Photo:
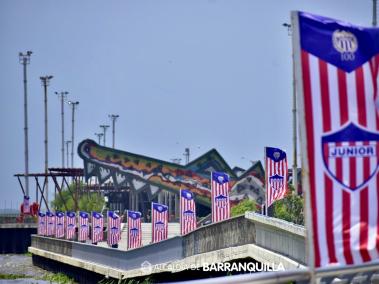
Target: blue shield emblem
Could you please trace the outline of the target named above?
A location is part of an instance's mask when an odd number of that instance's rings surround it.
[[[269,177],[269,182],[272,189],[276,191],[279,190],[283,189],[284,183],[284,177],[277,174],[273,175],[274,176]]]
[[[111,227],[110,231],[111,231],[112,234],[117,234],[119,231],[118,227]]]
[[[165,224],[161,221],[157,221],[156,223],[155,221],[155,225],[154,223],[156,231],[160,231],[160,232],[165,230]]]
[[[224,195],[221,194],[221,195],[216,196],[215,199],[216,206],[222,208],[226,207],[228,203],[228,197]]]
[[[378,168],[377,150],[379,138],[379,133],[370,132],[351,123],[343,128],[335,132],[323,136],[321,140],[322,153],[324,165],[330,176],[344,187],[352,191],[359,189],[366,185],[377,172]]]
[[[183,218],[185,221],[189,221],[193,219],[194,217],[194,212],[191,210],[187,210],[183,212]]]
[[[133,236],[138,236],[139,232],[139,229],[135,227],[134,227],[130,229],[130,235]]]

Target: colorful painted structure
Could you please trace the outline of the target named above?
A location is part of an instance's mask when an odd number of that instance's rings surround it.
[[[92,177],[97,177],[100,185],[111,179],[116,188],[127,188],[136,193],[141,192],[146,192],[149,202],[153,200],[165,203],[165,197],[159,195],[163,193],[168,193],[176,198],[179,192],[180,188],[187,188],[196,194],[196,202],[206,207],[210,207],[210,175],[211,171],[223,171],[230,175],[231,179],[232,193],[232,200],[237,201],[242,198],[249,197],[254,199],[259,203],[264,202],[264,197],[263,180],[264,174],[262,166],[260,162],[254,163],[252,167],[246,171],[239,168],[231,169],[219,153],[214,149],[211,150],[184,166],[177,164],[141,155],[105,147],[99,145],[95,142],[91,140],[83,140],[78,147],[78,153],[84,162],[84,174],[87,181]],[[140,201],[137,201],[137,206],[131,206],[139,208]]]

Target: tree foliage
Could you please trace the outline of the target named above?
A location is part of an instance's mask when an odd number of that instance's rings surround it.
[[[291,184],[289,186],[289,192],[285,198],[278,201],[274,202],[273,207],[273,216],[277,218],[281,219],[301,225],[304,225],[304,201],[302,197],[295,194],[294,189]]]
[[[71,211],[75,211],[75,204],[73,196],[78,196],[78,210],[89,212],[91,211],[95,211],[100,212],[105,204],[104,199],[101,195],[97,193],[93,193],[83,192],[79,189],[83,188],[83,184],[77,185],[73,183],[69,185],[69,189],[66,188],[61,191],[61,196],[58,192],[55,199],[51,203],[51,207],[58,211],[66,211],[64,204],[65,203],[67,207],[67,210]]]
[[[247,211],[255,211],[256,209],[256,202],[247,198],[242,200],[239,203],[231,208],[231,217],[236,216],[244,214]]]

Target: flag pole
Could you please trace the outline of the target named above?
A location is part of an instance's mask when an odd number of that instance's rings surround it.
[[[127,210],[126,213],[126,217],[127,223],[126,221],[127,225],[126,223],[127,231],[127,248],[129,251],[130,245],[130,234],[129,219],[129,210]]]
[[[264,147],[264,156],[265,172],[265,184],[266,188],[265,193],[266,198],[265,199],[265,215],[268,216],[268,185],[267,168],[267,156],[266,158],[267,147]]]
[[[182,223],[182,204],[181,206],[182,200],[181,202],[182,198],[181,200],[182,196],[182,190],[180,187],[179,192],[179,216],[180,232],[181,236],[182,234],[182,228],[183,224]]]
[[[213,224],[214,216],[214,203],[213,188],[213,171],[211,171],[211,178],[210,176],[211,186],[210,184],[211,188],[211,220]]]
[[[309,163],[307,155],[302,153],[307,153],[307,140],[305,128],[305,117],[303,89],[301,63],[300,65],[301,57],[301,53],[299,27],[299,11],[291,11],[292,38],[293,60],[295,75],[296,94],[298,97],[298,112],[300,124],[301,165],[302,169],[302,176],[303,194],[305,201],[305,209],[304,211],[306,224],[306,236],[305,240],[306,244],[306,252],[309,270],[310,270],[310,283],[316,283],[316,277],[314,255],[314,241],[313,222],[311,212],[310,188],[309,173]]]
[[[154,232],[153,217],[153,206],[154,202],[151,202],[151,222],[152,230],[151,228],[152,236],[151,243],[155,242],[154,241]]]

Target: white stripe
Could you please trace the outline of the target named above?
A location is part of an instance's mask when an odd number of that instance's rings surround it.
[[[359,196],[360,191],[350,192],[351,212],[351,228],[350,233],[351,243],[351,247],[354,263],[361,263],[362,259],[359,251],[360,243],[360,194]]]
[[[316,190],[319,189],[324,189],[324,174],[322,170],[324,167],[322,159],[322,155],[320,142],[321,143],[319,138],[322,133],[322,119],[317,119],[317,117],[322,118],[322,109],[321,96],[320,83],[318,59],[312,55],[309,55],[309,64],[310,70],[313,113],[315,118],[313,122],[314,140],[314,146],[315,154],[314,152],[315,164],[315,177],[317,208],[318,216],[316,216],[318,226],[317,230],[319,243],[321,266],[324,266],[329,260],[327,247],[325,217],[325,194],[324,190]]]
[[[358,115],[357,100],[356,87],[355,72],[349,72],[351,73],[346,73],[347,94],[348,107],[349,115],[349,121],[358,124]]]
[[[363,170],[364,172],[363,162],[363,158],[361,157],[357,157],[356,160],[356,169],[357,167],[356,176],[356,184],[357,186],[361,185],[364,181]],[[356,142],[355,145],[358,146],[363,146],[363,142]]]

